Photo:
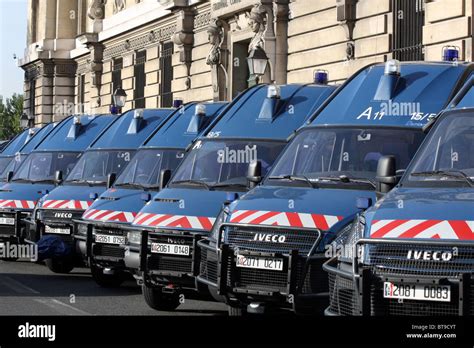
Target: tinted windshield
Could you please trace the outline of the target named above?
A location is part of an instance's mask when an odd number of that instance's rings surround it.
[[[7,176],[9,172],[17,173],[16,172],[21,164],[27,156],[28,155],[22,154],[17,154],[13,157],[10,157],[10,160],[4,170],[0,172],[0,182],[4,182],[7,180]]]
[[[13,181],[23,180],[32,181],[49,181],[54,179],[56,171],[62,171],[64,175],[68,175],[81,155],[81,153],[75,152],[36,152],[38,153],[33,153],[28,156],[21,165],[13,178]]]
[[[415,183],[427,184],[438,183],[451,183],[459,185],[466,185],[470,183],[461,177],[464,176],[474,179],[474,113],[467,113],[455,113],[447,115],[439,120],[408,170],[403,183],[405,184],[410,182]]]
[[[105,150],[103,151],[89,151],[84,154],[72,171],[66,178],[66,182],[83,182],[106,183],[108,174],[113,173],[119,175],[131,160],[135,151],[115,151]]]
[[[423,134],[421,130],[402,129],[360,128],[323,128],[319,127],[305,130],[296,137],[287,148],[270,174],[270,177],[291,175],[296,176],[302,176],[315,180],[322,177],[338,177],[343,174],[351,178],[367,179],[371,180],[375,179],[378,160],[385,155],[395,155],[398,169],[405,169],[423,139]]]
[[[280,142],[260,141],[246,141],[242,140],[214,141],[198,141],[193,149],[186,158],[178,170],[173,178],[172,184],[192,180],[204,182],[211,186],[224,183],[233,184],[245,184],[249,163],[253,160],[259,159],[262,163],[262,170],[263,176],[269,170],[278,155],[279,155],[285,144]]]
[[[178,150],[159,150],[145,149],[139,151],[125,169],[116,182],[116,186],[131,184],[147,187],[156,187],[158,184],[159,176],[162,169],[168,169],[174,171],[184,156],[184,151]]]
[[[8,157],[0,157],[0,173],[3,173],[13,159],[14,158],[10,156]]]

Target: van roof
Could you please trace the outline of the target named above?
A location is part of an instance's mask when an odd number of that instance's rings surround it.
[[[175,109],[168,108],[166,109],[139,109],[131,110],[125,113],[94,141],[91,145],[89,149],[134,149],[142,145],[155,130],[165,124]]]
[[[188,128],[194,116],[197,103],[190,103],[185,105],[182,109],[176,110],[171,117],[165,124],[149,137],[147,141],[143,144],[142,148],[155,148],[159,147],[164,148],[185,148],[206,129],[205,128],[201,129],[199,133],[189,132]],[[201,104],[205,105],[206,109],[206,119],[205,124],[209,125],[220,113],[228,103],[222,102],[216,102],[214,103],[206,102]]]
[[[39,130],[40,129],[33,128],[29,128],[31,129],[26,129],[24,130],[13,138],[9,143],[3,150],[0,155],[0,156],[5,157],[12,156],[16,154],[31,138],[30,132],[34,132],[35,135]]]
[[[33,151],[84,151],[102,131],[114,121],[116,120],[118,116],[106,115],[91,116],[89,115],[85,115],[81,116],[69,116],[54,127],[54,128],[48,135],[48,136],[39,143]],[[73,138],[68,136],[69,132],[74,126],[74,117],[79,117],[81,124],[78,129],[77,136]]]
[[[383,85],[384,79],[388,76],[384,74],[385,63],[371,65],[361,70],[348,80],[325,104],[312,118],[311,125],[318,125],[370,125],[408,127],[423,127],[429,119],[430,115],[435,115],[447,106],[453,96],[461,86],[467,75],[472,69],[472,64],[468,63],[438,62],[401,62],[401,74],[392,91],[388,91],[389,98],[376,97],[379,87],[383,89],[388,85]],[[418,117],[412,117],[414,113],[418,113]]]
[[[36,131],[36,132],[29,142],[27,142],[18,152],[22,154],[27,154],[31,152],[41,141],[47,137],[52,130],[57,124],[58,123],[49,123]]]
[[[236,138],[253,138],[286,139],[293,131],[301,126],[336,88],[335,86],[308,84],[291,84],[280,86],[281,92],[281,96],[279,104],[276,108],[273,119],[260,119],[259,116],[263,106],[266,102],[269,85],[261,85],[248,89],[237,97],[230,105],[222,115],[208,131],[206,135],[210,133],[219,134],[219,137]]]

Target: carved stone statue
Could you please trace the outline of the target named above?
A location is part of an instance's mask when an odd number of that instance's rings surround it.
[[[114,11],[113,9],[114,14],[115,14],[125,9],[126,5],[126,0],[114,0]]]
[[[208,40],[211,46],[211,48],[208,54],[207,61],[206,60],[207,65],[219,65],[221,61],[220,57],[221,53],[221,47],[224,40],[224,31],[218,19],[213,19],[207,30],[208,36]]]
[[[255,4],[250,13],[247,17],[249,21],[249,25],[255,34],[251,41],[249,45],[249,52],[258,47],[265,49],[265,40],[264,36],[267,29],[267,14],[263,6],[259,4]]]
[[[88,10],[88,17],[93,20],[100,20],[104,19],[105,15],[105,9],[104,11],[105,1],[107,0],[93,0],[90,5],[90,6]]]

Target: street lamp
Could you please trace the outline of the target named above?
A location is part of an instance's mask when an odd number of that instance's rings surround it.
[[[260,77],[264,75],[268,64],[269,60],[264,50],[260,47],[256,47],[250,51],[250,53],[247,59],[248,64],[251,77],[254,76],[256,77],[256,81],[257,85]]]
[[[126,92],[123,90],[121,86],[119,86],[115,91],[113,95],[114,105],[111,106],[111,112],[112,114],[116,114],[120,113],[122,108],[124,107],[126,102],[127,96]]]
[[[25,113],[23,113],[20,118],[20,127],[24,129],[29,128],[29,118],[27,114]]]

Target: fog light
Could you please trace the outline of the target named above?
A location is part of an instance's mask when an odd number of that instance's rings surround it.
[[[77,233],[80,235],[85,235],[83,236],[87,235],[88,227],[86,224],[77,224]]]
[[[127,233],[127,238],[130,244],[141,244],[141,231],[132,231]]]

